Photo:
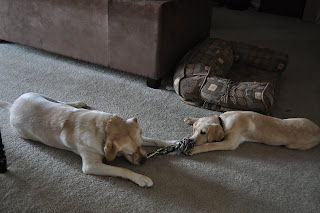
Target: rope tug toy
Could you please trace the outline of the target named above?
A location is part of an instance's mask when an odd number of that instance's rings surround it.
[[[191,155],[191,154],[190,150],[195,146],[195,142],[190,140],[189,138],[183,138],[178,143],[174,145],[170,145],[159,149],[152,153],[149,153],[147,157],[148,158],[150,158],[154,156],[164,155],[172,152],[176,152],[180,154]]]

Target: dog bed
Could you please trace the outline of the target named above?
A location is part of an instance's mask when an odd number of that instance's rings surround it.
[[[188,52],[178,65],[174,77],[174,88],[177,94],[187,103],[196,106],[218,111],[241,110],[250,110],[265,113],[269,112],[275,102],[278,86],[281,73],[286,69],[288,62],[288,54],[267,48],[263,48],[239,42],[229,41],[216,38],[208,38]]]

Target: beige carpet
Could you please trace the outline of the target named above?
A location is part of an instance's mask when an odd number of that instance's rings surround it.
[[[82,173],[80,157],[70,152],[56,149],[34,142],[26,141],[15,135],[9,125],[9,115],[6,110],[0,109],[0,126],[8,161],[8,172],[0,175],[0,212],[164,212],[320,212],[320,146],[307,151],[298,151],[247,142],[234,151],[218,151],[189,157],[185,156],[171,155],[153,158],[141,166],[134,166],[121,157],[111,164],[124,167],[148,176],[154,181],[153,188],[141,188],[129,181],[112,177],[87,176]],[[186,116],[201,117],[217,113],[185,105],[174,92],[163,89],[155,90],[146,87],[144,78],[48,53],[35,49],[15,44],[0,44],[0,99],[12,102],[23,93],[31,91],[42,93],[62,101],[83,101],[103,111],[116,113],[125,118],[137,116],[145,135],[162,139],[176,139],[191,134],[192,128],[182,122]],[[214,9],[212,35],[225,39],[237,40],[289,52],[289,65],[283,76],[280,94],[274,114],[281,117],[307,117],[320,125],[320,57],[320,27],[294,18],[283,17],[249,11],[239,12],[221,8]]]

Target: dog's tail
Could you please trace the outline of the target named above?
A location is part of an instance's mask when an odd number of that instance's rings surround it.
[[[10,110],[11,106],[13,105],[9,103],[4,101],[0,101],[0,107],[3,108]]]

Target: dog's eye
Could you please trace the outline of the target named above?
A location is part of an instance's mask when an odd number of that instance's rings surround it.
[[[206,131],[205,133],[202,129],[200,133],[201,135],[205,135],[206,133]]]

